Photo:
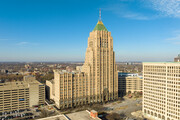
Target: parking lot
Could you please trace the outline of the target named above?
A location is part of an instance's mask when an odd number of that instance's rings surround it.
[[[30,108],[26,109],[14,110],[13,111],[5,112],[1,112],[0,115],[0,120],[5,120],[16,119],[20,119],[24,120],[29,119],[33,119],[38,116],[37,111],[34,109],[28,109]]]

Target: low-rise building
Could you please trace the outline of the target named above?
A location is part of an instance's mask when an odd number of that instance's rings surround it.
[[[93,102],[95,101],[90,101],[90,96],[88,96],[88,83],[87,79],[88,79],[86,74],[82,73],[75,73],[64,71],[54,70],[54,80],[48,81],[46,81],[46,89],[48,97],[49,98],[55,101],[56,107],[60,109],[62,108],[66,108],[78,105],[88,104],[87,103]]]
[[[45,99],[45,86],[36,80],[35,81],[35,77],[31,76],[25,76],[23,81],[9,82],[0,83],[0,112],[11,111],[15,110],[24,109],[39,105],[44,105]]]
[[[67,114],[63,114],[49,117],[37,119],[40,120],[102,120],[98,117],[98,113],[96,111],[92,110],[93,111],[83,110],[85,111],[81,111]]]
[[[127,93],[142,92],[142,89],[143,77],[138,75],[139,74],[130,73],[126,73],[118,72],[118,94],[119,96],[123,96],[127,94]]]
[[[86,111],[81,111],[68,114],[65,115],[70,119],[68,120],[102,120],[98,117],[98,113],[96,111],[92,110],[91,111],[85,110]]]

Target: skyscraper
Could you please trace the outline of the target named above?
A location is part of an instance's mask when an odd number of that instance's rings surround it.
[[[86,52],[85,62],[83,66],[82,65],[82,70],[78,72],[73,72],[61,71],[55,70],[54,72],[55,76],[53,81],[51,82],[47,81],[47,85],[50,89],[50,98],[54,100],[58,108],[63,108],[70,107],[83,104],[87,104],[99,102],[103,102],[113,100],[118,98],[118,78],[117,69],[115,63],[115,54],[113,50],[113,39],[111,35],[111,32],[108,31],[104,25],[100,17],[97,24],[92,32],[90,32],[90,35],[88,39],[88,46]]]
[[[117,71],[115,63],[115,54],[113,50],[113,39],[111,35],[111,32],[108,31],[100,19],[92,32],[91,32],[89,37],[88,40],[88,47],[86,51],[86,55],[85,62],[82,68],[82,72],[87,73],[89,77],[90,87],[89,95],[98,95],[95,97],[103,97],[104,100],[107,101],[114,97],[116,94],[115,92],[118,86],[118,78]]]

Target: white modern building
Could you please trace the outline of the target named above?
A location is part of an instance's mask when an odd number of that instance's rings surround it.
[[[180,120],[180,63],[178,62],[162,62],[160,63],[156,62],[152,63],[146,62],[148,63],[143,63],[143,79],[144,77],[143,86],[143,113],[145,117],[148,117],[155,120]]]

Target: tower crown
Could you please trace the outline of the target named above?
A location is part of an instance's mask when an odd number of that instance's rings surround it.
[[[103,20],[99,20],[95,27],[93,31],[97,31],[95,30],[102,31],[108,31],[104,25],[102,21]]]
[[[101,8],[99,11],[99,18],[98,22],[95,27],[93,31],[97,31],[95,30],[102,31],[108,31],[104,25],[101,19]]]

